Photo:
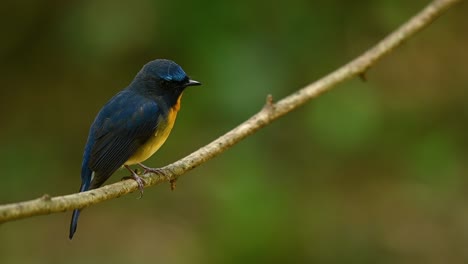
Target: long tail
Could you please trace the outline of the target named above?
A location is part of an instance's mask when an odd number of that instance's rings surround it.
[[[77,228],[78,220],[81,210],[82,209],[75,209],[73,212],[70,225],[69,236],[69,238],[71,241]],[[80,192],[83,192],[89,190],[90,184],[93,177],[94,172],[89,171],[85,171],[82,176],[82,183],[80,188]]]
[[[69,239],[72,240],[77,228],[78,220],[81,210],[77,209],[76,208],[73,212],[71,221],[69,235]]]

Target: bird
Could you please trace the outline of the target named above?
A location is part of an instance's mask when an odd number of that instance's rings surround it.
[[[104,105],[95,118],[90,128],[83,155],[81,170],[81,184],[79,193],[100,187],[117,169],[124,167],[129,170],[133,179],[137,182],[141,197],[144,185],[143,179],[128,166],[132,165],[138,165],[143,168],[144,173],[151,172],[160,173],[160,169],[147,167],[141,163],[154,154],[167,139],[174,125],[181,103],[182,94],[187,87],[201,85],[201,83],[190,78],[179,65],[169,59],[156,59],[145,64],[128,86],[114,96]],[[75,234],[81,209],[75,209],[72,215],[69,233],[70,241]]]

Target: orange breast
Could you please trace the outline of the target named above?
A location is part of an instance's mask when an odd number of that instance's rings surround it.
[[[124,165],[131,165],[136,164],[142,162],[146,160],[154,154],[164,143],[168,137],[174,125],[178,112],[180,108],[180,105],[182,94],[178,99],[176,104],[170,109],[166,118],[165,119],[161,117],[158,121],[158,127],[153,137],[149,139],[146,143],[139,148],[136,152]]]

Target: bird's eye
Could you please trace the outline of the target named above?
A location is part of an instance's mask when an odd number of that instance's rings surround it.
[[[166,88],[164,89],[170,88],[171,84],[171,81],[166,80],[164,79],[160,79],[159,82],[159,86],[162,88]]]

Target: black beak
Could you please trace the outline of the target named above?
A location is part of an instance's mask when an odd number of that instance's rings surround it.
[[[185,85],[188,86],[197,86],[201,85],[201,83],[197,81],[193,80],[190,79]]]

